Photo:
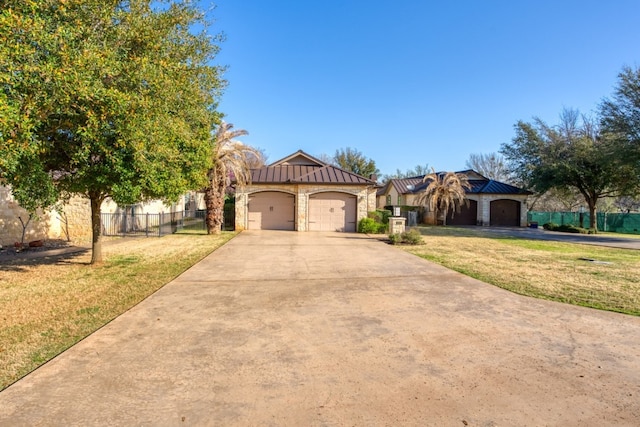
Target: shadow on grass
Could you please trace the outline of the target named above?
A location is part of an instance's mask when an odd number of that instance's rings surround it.
[[[6,271],[21,272],[25,272],[27,267],[42,265],[88,265],[88,262],[78,260],[80,257],[90,252],[90,248],[76,247],[68,247],[63,250],[57,249],[33,252],[28,251],[17,253],[8,253],[0,255],[0,270]]]

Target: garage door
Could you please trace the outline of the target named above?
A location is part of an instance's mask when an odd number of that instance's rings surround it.
[[[520,202],[513,200],[503,199],[492,201],[490,205],[490,225],[495,226],[520,226]]]
[[[460,206],[460,212],[449,212],[447,219],[447,225],[477,225],[477,201],[473,200],[468,200],[468,205],[464,203]]]
[[[276,192],[261,192],[249,195],[248,210],[248,229],[253,230],[295,230],[295,225],[294,215],[295,211],[294,196],[286,193]]]
[[[335,192],[327,192],[325,193],[320,193],[310,196],[309,203],[309,231],[333,231],[356,232],[356,196]]]

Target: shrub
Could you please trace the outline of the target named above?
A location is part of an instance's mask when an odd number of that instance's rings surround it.
[[[422,236],[419,231],[415,229],[410,229],[412,230],[406,231],[401,234],[402,242],[407,244],[414,245],[422,244],[423,240]]]
[[[386,225],[381,223],[376,222],[373,218],[364,218],[359,221],[358,227],[358,232],[368,234],[375,234],[384,233],[386,230]]]
[[[586,234],[586,230],[582,228],[572,225],[565,224],[558,227],[557,231],[569,233],[573,233],[577,234],[584,233]]]
[[[389,222],[389,217],[391,216],[392,212],[388,210],[380,209],[379,209],[375,211],[380,215],[381,219],[380,223],[387,225]]]
[[[385,210],[377,210],[369,212],[367,218],[363,218],[358,225],[358,232],[362,233],[371,234],[378,234],[386,232],[390,212]]]
[[[389,221],[389,217],[391,216],[391,211],[382,209],[376,209],[378,210],[368,212],[368,217],[374,219],[376,222],[387,225]]]
[[[371,234],[376,233],[378,229],[378,225],[376,221],[372,218],[366,217],[368,218],[365,218],[361,219],[358,225],[358,232],[361,233]]]
[[[413,230],[406,231],[400,234],[396,233],[397,234],[390,234],[389,237],[390,243],[394,245],[402,243],[403,244],[415,245],[424,244],[422,236],[418,230],[412,229]]]
[[[553,223],[547,223],[542,226],[545,230],[561,232],[569,233],[584,234],[591,234],[589,230],[575,226],[570,224],[566,224],[560,225]]]

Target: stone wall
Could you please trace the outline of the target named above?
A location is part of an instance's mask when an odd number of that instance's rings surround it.
[[[61,232],[59,237],[76,242],[90,242],[92,237],[91,224],[91,208],[89,199],[84,197],[74,196],[62,208],[57,217],[60,223]]]
[[[5,186],[0,186],[0,244],[4,246],[12,245],[16,242],[21,242],[23,228],[20,219],[29,225],[26,228],[24,239],[25,243],[34,240],[47,239],[51,235],[58,238],[59,233],[59,229],[56,222],[51,219],[55,217],[55,212],[39,211],[29,222],[29,213],[16,202],[9,187]]]
[[[60,210],[53,209],[45,211],[39,210],[29,223],[25,235],[25,243],[33,240],[62,239],[77,242],[90,241],[91,237],[90,206],[88,199],[80,197],[73,197]],[[22,229],[20,218],[26,222],[30,214],[16,202],[9,187],[0,185],[0,244],[7,245],[21,241]]]
[[[91,241],[91,211],[89,199],[78,196],[74,196],[58,210],[39,211],[37,216],[30,221],[25,234],[25,242],[43,239],[62,239],[80,243]],[[0,245],[11,245],[21,240],[22,228],[19,217],[26,222],[30,214],[16,202],[9,187],[0,185]],[[140,203],[134,206],[136,213],[153,213],[181,211],[187,198],[185,198],[175,205],[166,205],[162,202],[157,200]],[[122,211],[112,199],[106,199],[100,208],[103,213],[112,213]],[[204,204],[201,195],[194,193],[193,198],[198,209]]]

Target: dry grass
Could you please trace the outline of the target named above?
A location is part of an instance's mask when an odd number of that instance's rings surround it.
[[[480,280],[520,294],[606,310],[636,315],[640,315],[640,251],[629,250],[568,243],[490,236],[463,229],[436,227],[421,228],[426,245],[403,247],[407,251]]]
[[[61,256],[55,259],[5,260],[0,265],[0,379],[0,390],[69,347],[141,301],[234,236],[234,233],[224,233],[220,236],[192,235],[173,235],[160,238],[138,238],[116,239],[105,242],[103,251],[106,262],[102,265],[94,267],[89,265],[90,253]]]

